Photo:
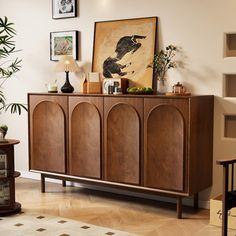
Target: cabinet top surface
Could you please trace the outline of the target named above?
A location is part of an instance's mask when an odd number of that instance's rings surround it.
[[[20,141],[18,140],[10,139],[6,139],[6,142],[0,142],[0,146],[4,146],[13,145],[20,143]]]
[[[95,94],[77,93],[79,92],[71,93],[51,93],[45,92],[41,93],[37,92],[31,92],[33,93],[28,93],[28,95],[34,95],[53,96],[82,96],[105,97],[113,97],[111,98],[120,97],[126,97],[132,98],[136,97],[147,98],[181,98],[179,99],[196,97],[205,96],[214,96],[212,95],[166,95],[148,94],[116,94],[118,95],[110,94]]]

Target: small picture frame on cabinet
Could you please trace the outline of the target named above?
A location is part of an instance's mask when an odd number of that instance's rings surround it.
[[[55,19],[68,18],[77,17],[77,0],[52,0],[52,18]]]

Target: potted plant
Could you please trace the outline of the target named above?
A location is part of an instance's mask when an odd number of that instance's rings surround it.
[[[0,139],[5,139],[5,135],[7,134],[8,126],[4,124],[2,124],[1,126],[0,124],[0,128],[1,138]]]
[[[165,93],[166,92],[165,77],[167,71],[172,68],[176,68],[177,67],[177,63],[173,59],[175,56],[178,49],[176,46],[172,45],[168,45],[165,49],[166,50],[161,50],[156,54],[154,54],[154,57],[152,63],[147,66],[153,68],[154,76],[157,80],[157,92],[161,93]]]
[[[3,17],[5,18],[0,18],[0,114],[10,109],[11,114],[12,113],[16,113],[21,114],[22,109],[27,110],[26,106],[20,103],[7,103],[6,98],[4,94],[4,90],[3,86],[6,81],[10,78],[13,78],[13,75],[19,71],[21,67],[21,60],[17,57],[14,59],[12,59],[14,54],[20,50],[16,50],[15,46],[15,42],[13,39],[16,34],[16,32],[14,28],[13,29],[14,23],[9,22],[7,17]],[[6,125],[1,125],[1,127],[5,127],[4,131],[6,134]]]

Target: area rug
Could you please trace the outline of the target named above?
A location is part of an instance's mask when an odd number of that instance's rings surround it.
[[[16,215],[4,217],[0,217],[0,235],[9,236],[38,236],[36,235],[45,236],[137,236],[137,235],[122,231],[112,229],[93,225],[74,220],[69,219],[67,218],[57,217],[45,214],[31,214],[24,212],[26,213],[21,213]]]

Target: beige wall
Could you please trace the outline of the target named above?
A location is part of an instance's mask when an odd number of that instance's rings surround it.
[[[214,155],[213,167],[214,165],[213,187],[203,192],[200,197],[201,201],[208,200],[210,196],[214,196],[221,191],[221,171],[215,164],[215,160],[228,156],[234,156],[236,151],[235,146],[235,139],[224,139],[223,134],[223,114],[236,114],[236,99],[223,99],[223,73],[236,73],[236,58],[223,58],[223,32],[236,32],[236,0],[207,0],[203,1],[191,0],[118,0],[79,0],[79,14],[78,18],[52,20],[51,0],[34,1],[30,0],[0,0],[0,16],[8,16],[11,21],[15,22],[18,33],[17,38],[17,47],[23,49],[19,54],[23,61],[23,66],[17,77],[7,83],[5,87],[9,101],[20,101],[27,102],[27,92],[41,92],[46,91],[45,84],[58,79],[60,85],[64,80],[64,74],[57,74],[52,70],[56,63],[49,60],[49,33],[55,31],[77,30],[81,32],[80,51],[81,59],[80,63],[88,72],[91,66],[93,42],[94,21],[155,16],[159,16],[159,43],[161,47],[171,44],[175,44],[183,49],[179,59],[183,62],[183,67],[171,71],[168,76],[169,85],[172,85],[178,81],[183,82],[193,94],[215,94]],[[1,123],[5,122],[10,126],[8,137],[16,138],[21,140],[21,144],[16,147],[16,168],[26,175],[28,168],[28,150],[27,113],[19,117],[14,115],[5,114],[1,115]],[[78,89],[81,74],[72,75],[72,82]]]

